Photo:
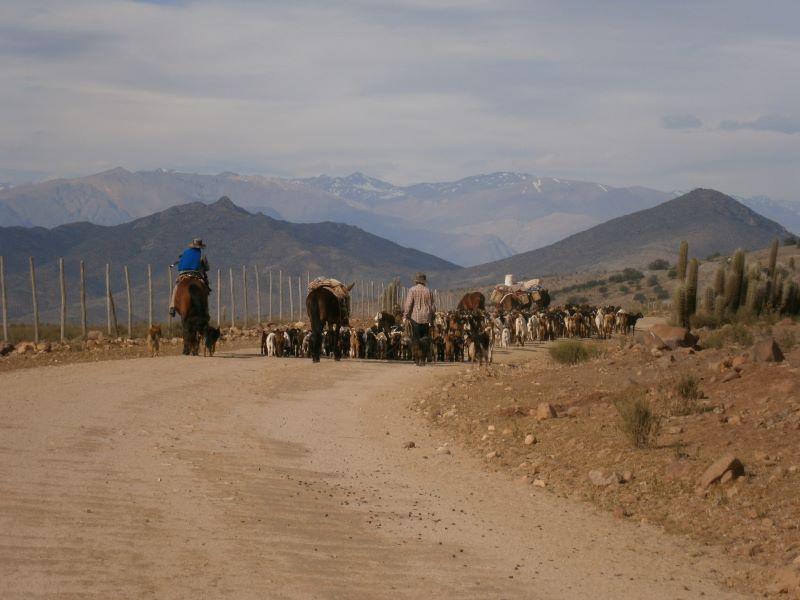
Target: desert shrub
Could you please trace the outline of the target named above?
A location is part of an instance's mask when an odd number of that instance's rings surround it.
[[[747,347],[752,345],[754,341],[753,335],[747,327],[740,323],[731,325],[727,325],[716,331],[711,333],[703,338],[702,345],[708,348],[721,348],[730,345],[735,345]]]
[[[572,365],[589,360],[597,354],[597,349],[576,340],[564,340],[553,344],[549,349],[550,356],[558,363]]]
[[[669,262],[663,259],[657,259],[648,264],[647,268],[650,270],[667,270],[669,267]]]
[[[655,293],[657,299],[661,300],[665,300],[669,298],[669,292],[667,291],[659,285],[653,288],[653,292]]]
[[[678,272],[676,268],[670,268],[667,274],[670,279],[674,279],[678,277]]]
[[[683,374],[679,379],[676,385],[676,392],[683,398],[690,400],[696,400],[702,397],[702,394],[699,388],[699,380],[690,374]]]
[[[660,417],[654,413],[650,400],[646,396],[643,390],[636,389],[624,392],[615,399],[614,404],[619,416],[618,426],[620,430],[633,446],[637,448],[645,448],[654,443],[660,429]]]
[[[625,285],[621,285],[619,288],[619,292],[623,293],[621,294],[625,294],[629,293],[630,289]]]
[[[691,327],[696,329],[704,327],[715,329],[719,327],[720,323],[719,319],[714,313],[708,312],[700,312],[693,315],[690,319]]]
[[[644,274],[635,268],[627,267],[620,272],[609,276],[609,281],[615,283],[628,282],[632,283],[644,278]]]
[[[670,384],[671,392],[665,393],[666,389],[661,388],[659,395],[664,406],[667,416],[685,416],[706,410],[708,409],[697,401],[705,397],[699,387],[700,380],[689,373],[683,373],[677,380]]]
[[[651,287],[654,287],[659,285],[659,280],[657,276],[658,275],[653,274],[648,277],[647,281],[647,285]]]

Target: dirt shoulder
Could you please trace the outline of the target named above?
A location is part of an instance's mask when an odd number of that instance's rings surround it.
[[[510,476],[522,487],[539,487],[551,495],[581,501],[608,511],[621,524],[648,523],[670,534],[679,534],[726,553],[736,565],[718,574],[729,588],[749,592],[777,592],[776,579],[800,577],[800,503],[797,498],[800,482],[800,349],[789,350],[783,363],[758,363],[745,357],[747,348],[733,344],[720,349],[652,353],[639,345],[628,347],[616,340],[604,344],[602,356],[574,366],[560,366],[552,361],[545,346],[537,344],[500,356],[502,363],[487,369],[468,369],[459,381],[447,382],[413,404],[412,411],[427,418],[441,434],[453,436],[483,462],[484,468]],[[651,448],[635,449],[621,433],[615,399],[636,393],[643,393],[661,418],[659,434]],[[745,476],[698,490],[698,478],[714,461],[730,452],[744,464]],[[701,397],[687,402],[677,391],[678,382],[689,375],[695,379]],[[549,402],[554,412],[538,406]]]

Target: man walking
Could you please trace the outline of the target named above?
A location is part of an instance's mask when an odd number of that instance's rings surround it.
[[[430,328],[434,320],[436,309],[433,293],[426,287],[426,275],[418,272],[415,277],[415,285],[408,290],[404,305],[403,314],[404,318],[410,320],[412,331],[412,340],[415,348],[419,348],[423,339],[430,340]],[[415,361],[418,366],[426,360],[427,351],[420,357],[419,352],[415,357]]]

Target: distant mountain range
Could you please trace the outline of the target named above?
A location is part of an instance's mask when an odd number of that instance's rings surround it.
[[[40,226],[49,227],[79,221],[112,226],[190,202],[212,203],[222,196],[229,196],[238,206],[275,218],[300,223],[331,221],[351,224],[407,247],[413,247],[465,266],[481,264],[545,246],[610,219],[653,207],[678,195],[640,187],[614,187],[600,184],[506,172],[468,177],[457,181],[399,186],[358,173],[345,177],[321,176],[302,180],[232,174],[204,175],[161,170],[134,173],[118,168],[98,174],[74,179],[64,179],[0,189],[0,225]],[[800,231],[800,205],[760,197],[740,200],[758,212],[794,231]]]
[[[36,258],[41,307],[53,319],[57,295],[57,260],[64,257],[73,305],[77,288],[79,261],[85,260],[88,296],[95,298],[94,309],[102,310],[105,263],[111,263],[113,270],[114,290],[118,293],[122,285],[122,266],[128,265],[137,299],[135,314],[146,315],[144,306],[147,264],[153,266],[156,290],[160,290],[159,315],[166,309],[167,264],[173,262],[191,239],[200,236],[206,241],[214,279],[218,267],[223,270],[223,282],[227,282],[228,267],[233,268],[237,287],[241,281],[241,266],[246,265],[250,278],[255,264],[264,272],[273,268],[276,298],[278,269],[285,275],[302,276],[304,289],[306,274],[333,276],[349,282],[355,278],[379,281],[398,275],[407,280],[418,270],[447,272],[458,267],[453,264],[417,250],[406,248],[352,226],[332,222],[296,224],[249,212],[225,198],[208,205],[198,202],[177,206],[149,216],[115,226],[96,225],[84,222],[59,226],[52,229],[14,227],[0,228],[0,255],[5,256],[11,316],[19,316],[30,311],[30,289],[28,279],[28,256]],[[251,279],[251,310],[254,305],[254,286]]]
[[[680,240],[689,241],[690,255],[702,259],[716,252],[727,254],[738,248],[753,250],[765,247],[775,238],[783,239],[790,234],[783,226],[755,212],[738,201],[715,190],[699,189],[651,208],[613,219],[545,247],[482,265],[438,274],[437,285],[455,287],[480,287],[502,281],[505,274],[512,273],[516,278],[535,277],[584,271],[605,271],[629,267],[642,268],[653,259],[662,258],[674,263]]]

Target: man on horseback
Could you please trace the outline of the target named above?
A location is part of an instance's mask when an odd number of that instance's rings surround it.
[[[418,343],[424,338],[430,338],[430,328],[433,323],[436,311],[435,300],[432,292],[426,285],[426,275],[418,272],[415,277],[415,285],[408,290],[404,305],[403,313],[404,319],[410,320],[413,340]]]
[[[203,254],[202,249],[206,247],[202,239],[196,237],[185,251],[181,254],[176,262],[171,265],[173,267],[177,265],[178,269],[178,273],[176,283],[185,277],[195,277],[201,279],[205,284],[210,292],[210,287],[208,279],[209,264],[207,259]],[[176,295],[178,290],[177,284],[173,289],[173,293],[169,309],[169,313],[171,317],[175,316]]]

